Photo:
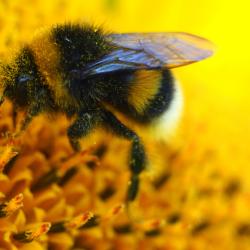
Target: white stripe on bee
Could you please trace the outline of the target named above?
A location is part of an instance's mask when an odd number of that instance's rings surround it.
[[[176,130],[178,125],[178,120],[179,122],[182,113],[183,105],[183,97],[181,89],[177,80],[175,80],[174,85],[175,88],[171,102],[167,110],[158,118],[153,121],[151,126],[150,127],[150,134],[151,134],[157,139],[168,139],[173,135]]]

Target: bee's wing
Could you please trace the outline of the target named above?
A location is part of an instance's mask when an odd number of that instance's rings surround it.
[[[199,61],[212,55],[213,51],[213,46],[208,40],[191,34],[178,32],[168,32],[164,33],[138,33],[116,34],[107,35],[107,41],[114,45],[114,50],[109,54],[97,61],[88,65],[81,73],[82,79],[90,76],[118,71],[144,69],[156,69],[177,67]]]

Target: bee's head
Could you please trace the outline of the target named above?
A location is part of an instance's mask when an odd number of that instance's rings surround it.
[[[4,97],[6,97],[12,101],[15,105],[19,107],[23,107],[28,106],[32,97],[32,91],[35,87],[35,83],[37,80],[37,73],[36,66],[33,59],[32,54],[27,48],[23,48],[21,51],[14,59],[11,63],[5,65],[1,65],[1,76],[2,94],[1,98],[0,103],[3,102]]]

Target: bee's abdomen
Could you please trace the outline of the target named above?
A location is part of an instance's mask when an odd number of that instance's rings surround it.
[[[144,122],[150,122],[156,118],[160,116],[167,110],[170,105],[173,98],[174,90],[174,84],[172,75],[170,71],[168,70],[162,70],[164,71],[159,71],[160,76],[157,78],[155,78],[155,82],[150,83],[156,85],[158,89],[154,92],[152,92],[152,95],[148,103],[146,103],[144,108],[142,112],[138,114],[136,114],[136,117],[139,121]]]
[[[132,73],[130,77],[128,77],[127,89],[127,93],[123,97],[119,96],[113,95],[112,102],[113,106],[119,111],[136,122],[144,124],[147,124],[151,122],[155,119],[161,116],[167,110],[170,105],[173,98],[175,89],[174,85],[174,81],[170,71],[166,69],[164,70],[143,70]]]

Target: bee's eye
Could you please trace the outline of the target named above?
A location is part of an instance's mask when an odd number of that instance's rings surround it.
[[[34,79],[35,78],[30,75],[24,74],[20,75],[18,78],[18,82],[21,83],[25,83]]]

